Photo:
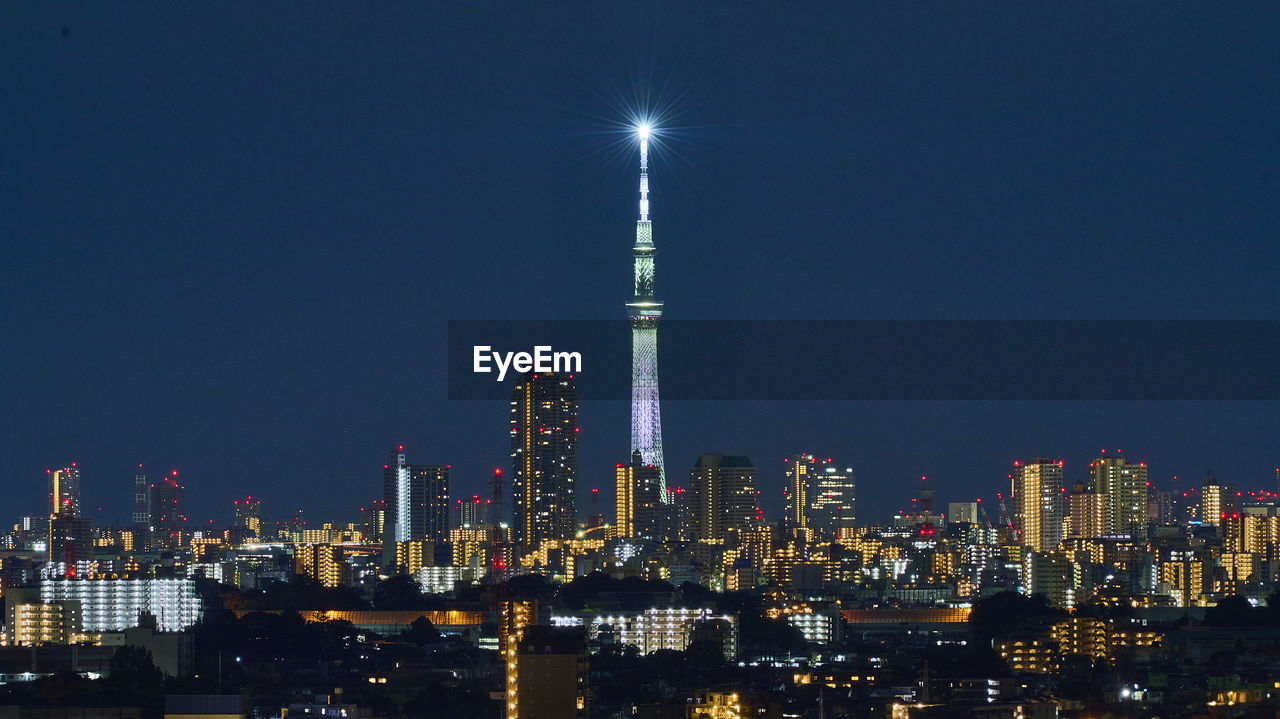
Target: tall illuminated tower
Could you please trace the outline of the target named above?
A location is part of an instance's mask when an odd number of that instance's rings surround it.
[[[1063,490],[1063,463],[1057,460],[1037,458],[1027,462],[1015,462],[1014,485],[1014,496],[1019,508],[1022,544],[1038,552],[1056,551],[1062,540],[1064,531]]]
[[[658,491],[659,470],[651,465],[644,465],[639,452],[633,452],[631,464],[618,464],[616,468],[616,528],[618,537],[628,538],[661,539],[664,532],[662,505],[663,500]]]
[[[631,449],[640,453],[643,464],[657,467],[659,474],[659,496],[667,500],[660,414],[657,360],[657,328],[664,304],[655,298],[655,255],[649,211],[648,184],[648,150],[651,131],[649,125],[643,124],[637,130],[640,147],[639,215],[633,252],[633,298],[626,305],[632,328],[633,352]]]
[[[786,483],[784,487],[785,505],[785,524],[790,529],[801,529],[807,526],[809,502],[809,492],[816,460],[811,454],[798,454],[783,460],[786,464]]]
[[[146,475],[140,463],[135,474],[134,497],[134,510],[132,514],[132,523],[135,534],[135,542],[144,535],[148,535],[150,530],[150,519],[149,486]]]
[[[404,447],[401,445],[391,451],[388,463],[384,465],[384,491],[385,515],[383,537],[383,566],[394,566],[397,542],[444,541],[448,535],[450,465],[421,465],[407,463]]]
[[[182,545],[182,535],[187,523],[187,517],[185,513],[185,491],[178,479],[178,472],[174,469],[170,474],[162,476],[159,481],[149,484],[149,514],[153,538],[153,543],[157,546],[169,549],[176,548]]]
[[[62,515],[77,516],[81,515],[80,496],[81,476],[76,462],[59,470],[46,470],[48,477],[51,517]]]
[[[579,426],[579,406],[572,374],[530,373],[519,380],[514,387],[510,407],[510,426],[511,458],[513,467],[511,492],[514,503],[514,540],[527,549],[538,549],[545,539],[565,540],[574,538],[576,531],[576,460]]]
[[[1126,534],[1138,540],[1145,540],[1147,533],[1147,508],[1148,472],[1145,463],[1132,464],[1127,461],[1119,451],[1109,455],[1103,450],[1102,455],[1089,464],[1094,492],[1103,495],[1104,511],[1104,528],[1106,534]]]

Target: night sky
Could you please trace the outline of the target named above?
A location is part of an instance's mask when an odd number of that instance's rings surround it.
[[[273,519],[302,507],[311,521],[354,521],[356,508],[381,494],[381,465],[390,446],[404,443],[412,462],[452,464],[458,493],[482,491],[491,468],[508,465],[506,403],[446,400],[445,330],[448,319],[620,319],[630,292],[637,159],[624,127],[637,108],[658,113],[652,184],[659,295],[673,319],[1277,319],[1280,139],[1280,7],[1273,3],[901,3],[706,3],[364,4],[0,4],[0,279],[4,522],[44,511],[45,468],[79,462],[86,504],[102,522],[128,519],[134,466],[183,473],[192,520],[229,520],[232,499],[253,493]],[[767,514],[778,516],[784,455],[806,450],[857,467],[862,520],[902,507],[922,473],[937,481],[940,502],[994,495],[1015,458],[1063,457],[1070,482],[1102,446],[1148,462],[1157,485],[1198,483],[1209,468],[1225,483],[1271,487],[1280,410],[1276,402],[744,402],[668,402],[663,413],[669,477],[682,477],[701,451],[751,455],[760,470]],[[583,403],[579,479],[612,502],[612,466],[628,457],[628,405],[602,401]],[[1105,355],[1082,347],[1080,362]]]

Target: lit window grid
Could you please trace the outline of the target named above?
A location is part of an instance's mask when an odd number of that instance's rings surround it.
[[[96,579],[92,580],[44,580],[40,584],[41,602],[46,603],[76,601],[81,603],[83,628],[86,633],[117,631],[137,626],[139,613],[145,611],[155,616],[159,631],[182,631],[197,623],[203,614],[202,604],[195,587],[195,581],[190,579]]]
[[[638,613],[617,614],[593,617],[588,627],[590,637],[596,639],[606,626],[613,627],[621,644],[634,646],[644,655],[663,649],[685,650],[692,638],[697,623],[706,620],[724,620],[730,625],[724,650],[726,657],[736,656],[738,623],[735,615],[717,615],[706,609],[672,608],[654,608]],[[551,624],[559,626],[582,626],[587,623],[580,617],[561,615],[553,615]]]

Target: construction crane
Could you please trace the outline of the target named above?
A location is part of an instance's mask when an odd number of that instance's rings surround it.
[[[988,514],[981,498],[977,498],[976,501],[978,508],[980,523],[980,525],[983,529],[990,530],[992,527]]]
[[[1000,519],[1003,526],[1007,527],[1011,532],[1015,532],[1016,530],[1012,521],[1004,500],[1003,494],[998,492],[997,495]]]

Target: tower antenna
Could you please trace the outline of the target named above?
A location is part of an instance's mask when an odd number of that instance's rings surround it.
[[[646,121],[636,128],[640,152],[639,211],[633,255],[633,298],[626,305],[632,328],[633,352],[631,450],[640,453],[643,464],[658,468],[658,495],[665,503],[670,501],[666,490],[657,371],[657,329],[664,305],[655,296],[655,248],[653,243],[649,207],[648,151],[652,128]]]

